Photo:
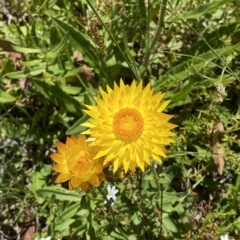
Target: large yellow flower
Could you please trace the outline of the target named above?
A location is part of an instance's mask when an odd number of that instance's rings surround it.
[[[97,147],[90,147],[86,140],[85,135],[81,135],[77,139],[73,134],[71,137],[67,137],[66,144],[59,142],[56,143],[59,153],[55,153],[50,156],[57,164],[53,165],[53,170],[60,173],[55,182],[58,183],[64,182],[69,180],[69,189],[80,187],[85,193],[90,185],[99,186],[99,181],[104,179],[103,168],[103,159],[95,157],[98,149]]]
[[[95,158],[97,158],[105,156],[105,164],[112,161],[114,165],[114,173],[122,164],[126,173],[129,169],[134,173],[137,164],[144,172],[146,166],[150,165],[150,159],[161,162],[161,157],[166,157],[167,150],[164,146],[175,141],[170,137],[174,135],[170,130],[177,126],[167,122],[173,116],[162,113],[163,109],[167,106],[170,101],[160,102],[165,94],[161,93],[153,94],[153,89],[151,89],[149,84],[143,89],[141,81],[138,86],[134,80],[131,86],[125,85],[121,79],[119,88],[115,82],[113,90],[107,86],[107,93],[100,88],[101,98],[95,98],[97,106],[93,106],[85,105],[90,110],[84,110],[91,117],[88,121],[82,125],[90,128],[83,133],[90,134],[92,141],[91,146],[97,145],[101,147]]]

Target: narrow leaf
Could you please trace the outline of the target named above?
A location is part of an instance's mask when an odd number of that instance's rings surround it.
[[[66,45],[69,38],[69,34],[67,32],[66,34],[59,44],[57,45],[47,53],[47,57],[55,57]]]
[[[5,74],[4,77],[5,77],[13,79],[17,79],[26,77],[31,76],[36,76],[45,72],[46,70],[46,66],[38,66],[33,68],[20,71],[8,72],[10,73]]]
[[[204,14],[214,10],[229,2],[231,0],[216,0],[218,1],[213,1],[209,3],[204,4],[200,4],[198,7],[193,10],[182,14],[178,14],[177,16],[172,18],[171,21],[173,21],[177,19],[182,19],[197,18],[203,15]]]
[[[80,124],[84,123],[85,122],[86,122],[89,117],[88,115],[83,115],[83,117],[81,118],[75,123],[74,124],[71,128],[67,130],[66,134],[69,135],[73,134],[80,133],[86,130],[86,127],[81,126]]]
[[[82,107],[80,103],[72,97],[63,91],[59,86],[55,85],[51,85],[43,81],[38,80],[34,79],[31,79],[37,90],[47,99],[56,105],[60,107],[66,108],[69,112],[73,112],[76,113],[81,112],[81,109]]]
[[[57,187],[47,187],[39,189],[35,192],[41,197],[46,197],[51,198],[54,194],[55,196],[55,198],[62,201],[79,202],[82,196],[86,194],[82,192],[80,193],[79,193],[65,189]]]
[[[1,90],[0,91],[0,101],[1,103],[14,102],[15,100],[16,99],[12,97],[12,96],[5,92]]]
[[[27,48],[17,46],[13,46],[13,48],[15,51],[27,54],[32,53],[40,53],[43,51],[41,49],[37,49]]]

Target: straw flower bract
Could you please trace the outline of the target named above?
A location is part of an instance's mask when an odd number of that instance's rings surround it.
[[[52,160],[58,163],[53,166],[53,170],[60,173],[55,182],[57,183],[61,183],[69,180],[69,189],[80,187],[85,193],[91,185],[98,187],[100,180],[104,179],[103,168],[103,158],[95,158],[97,151],[97,147],[91,147],[87,141],[85,135],[80,135],[78,139],[73,134],[71,137],[67,137],[66,144],[59,142],[55,143],[59,152],[51,155]]]
[[[146,166],[150,165],[150,158],[162,163],[161,157],[166,157],[167,150],[164,146],[175,141],[171,138],[174,134],[170,130],[177,126],[168,122],[173,116],[161,113],[170,101],[161,101],[164,95],[163,93],[153,94],[153,89],[151,89],[149,83],[144,89],[141,82],[137,85],[135,79],[130,86],[124,84],[121,79],[119,86],[114,82],[114,90],[107,86],[107,93],[100,88],[101,98],[95,98],[97,106],[93,106],[85,105],[89,109],[84,111],[90,116],[88,122],[81,124],[89,128],[83,134],[90,134],[92,141],[91,146],[97,145],[101,148],[95,158],[105,157],[104,163],[113,162],[113,172],[116,172],[118,168],[123,167],[126,173],[129,169],[134,173],[137,165],[144,171]]]

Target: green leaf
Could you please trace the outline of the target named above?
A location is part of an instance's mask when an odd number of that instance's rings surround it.
[[[78,193],[74,191],[71,191],[66,189],[60,188],[57,186],[53,186],[51,187],[47,187],[39,189],[35,192],[41,197],[45,197],[52,198],[54,194],[55,196],[55,198],[62,201],[77,202],[78,202],[82,199],[80,198],[86,194],[83,192]]]
[[[55,58],[60,51],[65,47],[69,38],[69,34],[67,33],[64,37],[59,44],[54,47],[47,53],[47,57],[54,58]]]
[[[15,100],[16,99],[12,97],[12,96],[5,92],[1,90],[0,91],[0,101],[1,103],[14,102]]]
[[[41,172],[42,176],[46,177],[51,173],[52,169],[52,165],[48,164],[44,164],[43,167],[40,172]]]
[[[82,66],[79,67],[72,70],[67,71],[67,72],[64,76],[65,78],[70,77],[74,77],[82,71]]]
[[[200,4],[198,7],[193,10],[182,14],[178,14],[177,16],[169,20],[172,21],[173,21],[177,19],[182,19],[197,18],[202,15],[209,12],[221,7],[223,5],[229,2],[231,0],[219,0],[215,1],[211,1],[210,3],[203,4]]]
[[[163,224],[166,228],[167,229],[171,230],[173,232],[177,232],[178,230],[177,226],[175,225],[177,225],[174,221],[174,220],[169,217],[165,217],[164,219],[163,217]]]
[[[83,88],[72,86],[62,86],[62,88],[61,86],[62,90],[68,94],[73,94],[74,95],[79,94],[82,89]]]
[[[60,107],[66,108],[69,112],[73,112],[76,113],[81,112],[82,107],[80,103],[72,97],[63,91],[59,86],[55,85],[51,85],[43,81],[38,80],[34,79],[31,79],[32,82],[38,91],[47,99],[56,105]]]
[[[13,79],[17,79],[26,77],[31,76],[36,76],[41,74],[45,72],[46,72],[46,66],[38,66],[33,68],[20,71],[16,71],[5,74],[4,77],[7,77]]]
[[[178,101],[184,98],[190,93],[192,89],[192,85],[188,85],[186,86],[174,95],[171,99],[171,103],[177,102]]]
[[[126,240],[126,237],[121,234],[123,233],[118,233],[115,231],[114,233],[113,230],[110,234],[110,236],[117,240],[119,239],[120,240]]]
[[[81,118],[75,123],[74,124],[71,128],[67,130],[66,134],[69,135],[73,134],[80,133],[86,130],[86,127],[81,126],[80,124],[81,124],[87,121],[89,117],[89,116],[85,114],[85,116],[84,114],[82,118]]]
[[[78,201],[77,203],[73,204],[72,204],[62,212],[61,213],[58,217],[59,220],[60,218],[60,221],[66,221],[66,220],[71,218],[78,212],[80,204],[79,203]]]
[[[17,50],[15,51],[20,52],[25,54],[34,53],[40,53],[43,51],[41,49],[37,49],[27,48],[17,46],[13,46],[14,50]]]
[[[21,64],[22,66],[29,67],[33,67],[40,64],[42,61],[41,59],[36,59],[31,61],[27,61],[23,62],[22,60]]]
[[[70,234],[69,229],[70,231],[69,226],[77,220],[73,219],[67,219],[67,220],[60,224],[59,224],[55,227],[55,231],[59,231],[63,236],[66,236]]]
[[[163,193],[163,197],[164,201],[168,202],[172,202],[173,203],[179,200],[179,198],[180,198],[178,193],[174,192],[168,192],[164,191]]]
[[[43,198],[36,194],[37,190],[41,189],[45,184],[45,179],[40,172],[33,172],[30,177],[30,181],[28,187],[33,193],[38,203],[41,204],[44,202],[44,198]]]
[[[35,45],[39,47],[39,39],[37,35],[36,29],[38,28],[36,28],[37,20],[35,19],[33,19],[32,25],[30,29],[31,33],[31,38]]]
[[[75,236],[75,235],[80,236],[84,234],[87,230],[87,224],[82,222],[81,220],[81,224],[78,225],[78,227],[72,229],[72,235]]]
[[[9,72],[15,71],[15,67],[12,60],[11,60],[9,57],[3,66],[1,71],[3,75],[4,75]]]

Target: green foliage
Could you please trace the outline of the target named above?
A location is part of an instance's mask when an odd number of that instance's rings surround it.
[[[239,165],[240,137],[240,95],[239,78],[240,68],[239,19],[239,1],[219,0],[196,0],[192,1],[162,0],[144,1],[140,0],[102,1],[95,0],[75,1],[59,1],[25,0],[21,6],[15,1],[0,2],[0,70],[0,202],[0,222],[4,223],[0,228],[0,239],[4,234],[15,239],[19,238],[16,226],[22,227],[27,220],[26,214],[31,212],[32,220],[40,226],[34,237],[50,236],[54,239],[141,239],[219,239],[220,235],[227,233],[236,239],[240,236],[239,211],[240,169]],[[94,97],[98,95],[98,86],[106,90],[106,85],[113,86],[114,81],[118,82],[121,77],[128,85],[134,78],[138,80],[143,79],[145,85],[150,82],[155,92],[166,92],[165,99],[172,99],[167,113],[174,115],[172,122],[179,125],[175,132],[176,143],[171,145],[168,157],[161,166],[153,166],[144,173],[130,174],[123,179],[107,178],[98,189],[92,189],[86,194],[79,190],[67,191],[67,184],[58,185],[54,183],[56,176],[51,169],[52,162],[49,157],[50,153],[54,152],[56,140],[65,141],[65,135],[78,134],[86,129],[79,125],[86,121],[87,117],[83,112],[84,104],[95,104]],[[218,141],[224,151],[224,174],[220,176],[213,158],[213,124],[221,122],[224,127],[223,137]],[[113,206],[109,201],[105,204],[107,181],[120,189]]]

